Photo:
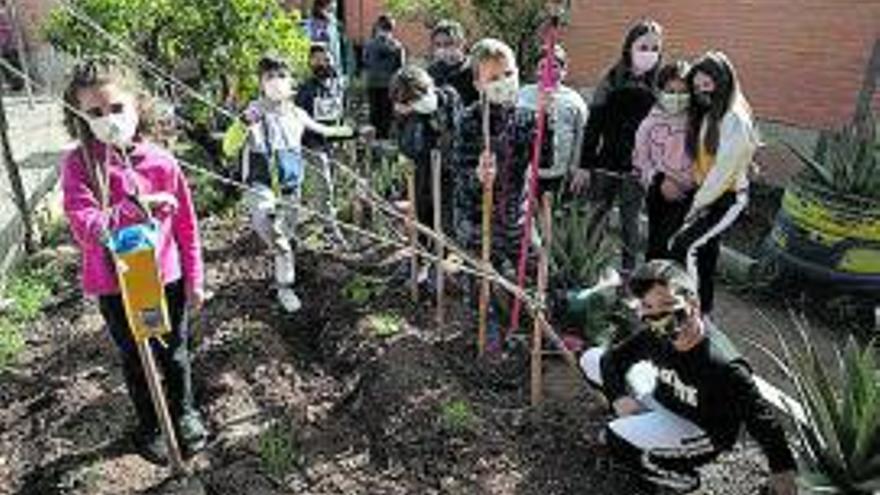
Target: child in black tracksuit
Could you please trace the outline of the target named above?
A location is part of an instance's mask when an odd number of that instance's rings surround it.
[[[794,475],[796,464],[783,429],[757,387],[748,364],[737,352],[726,336],[713,325],[701,318],[694,280],[677,263],[666,260],[654,260],[637,269],[631,276],[630,290],[639,300],[639,314],[645,328],[627,340],[609,349],[596,348],[586,351],[581,359],[581,365],[589,381],[602,389],[618,417],[607,424],[608,440],[614,454],[637,469],[642,476],[653,484],[685,492],[696,489],[701,483],[697,467],[713,461],[722,452],[731,449],[744,429],[757,441],[767,458],[771,473],[770,482],[772,494],[795,494]],[[648,373],[641,371],[642,381],[654,381],[654,386],[635,395],[630,392],[628,373],[637,373],[633,365],[647,360],[653,365]]]
[[[642,201],[642,192],[632,168],[632,154],[635,132],[655,103],[655,80],[661,57],[662,39],[662,27],[654,21],[646,20],[638,23],[630,29],[624,41],[621,59],[606,75],[594,93],[584,136],[580,170],[575,172],[571,186],[577,193],[587,181],[591,181],[591,197],[598,203],[588,225],[588,239],[591,245],[597,244],[606,223],[607,217],[615,201],[620,202],[620,220],[623,245],[622,262],[624,272],[634,268],[638,246],[638,218]]]
[[[395,110],[398,131],[397,139],[401,152],[415,164],[416,210],[418,222],[432,228],[434,224],[434,206],[432,186],[432,150],[440,151],[442,163],[441,184],[441,217],[444,232],[451,233],[452,206],[449,164],[453,138],[456,132],[461,112],[460,99],[452,87],[435,87],[427,71],[415,66],[407,66],[396,74],[391,83],[390,91]],[[422,245],[428,244],[422,239]]]
[[[698,279],[702,313],[707,316],[714,308],[714,274],[720,250],[720,235],[730,227],[747,205],[749,183],[748,174],[759,139],[750,108],[740,89],[734,69],[727,57],[722,52],[709,52],[693,66],[689,74],[688,83],[692,103],[690,107],[687,138],[687,151],[694,159],[694,179],[698,187],[683,225],[669,242],[672,257],[685,265],[692,276]]]

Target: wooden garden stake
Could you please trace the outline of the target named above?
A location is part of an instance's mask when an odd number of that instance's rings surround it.
[[[443,235],[442,218],[442,189],[441,185],[442,175],[442,158],[439,150],[435,149],[431,153],[432,188],[433,204],[433,217],[434,229],[437,235]],[[443,269],[444,250],[441,242],[435,242],[435,253],[438,260],[435,264],[435,287],[437,300],[436,320],[441,324],[444,320],[444,299],[445,283]]]
[[[484,267],[489,268],[491,261],[491,242],[492,238],[491,231],[494,185],[494,180],[483,183],[482,218],[481,259]],[[483,356],[486,348],[488,309],[491,287],[489,279],[484,277],[481,281],[481,286],[479,306],[478,353]],[[490,106],[488,100],[484,96],[482,101],[483,113],[482,127],[484,144],[483,153],[491,153],[490,118]],[[482,161],[478,166],[483,168]]]
[[[407,198],[408,202],[407,215],[407,225],[410,247],[410,270],[411,274],[410,281],[411,297],[414,303],[418,301],[419,291],[419,267],[417,251],[418,251],[418,231],[416,227],[416,207],[415,178],[414,163],[407,161],[408,163],[406,178],[407,182]]]
[[[156,262],[154,243],[121,253],[111,248],[115,260],[122,299],[133,340],[141,361],[146,381],[161,431],[167,444],[170,463],[175,473],[185,475],[186,471],[151,347],[152,339],[160,339],[171,333],[167,302]]]
[[[541,212],[541,225],[542,241],[539,253],[538,278],[537,277],[538,290],[537,297],[542,306],[546,301],[546,295],[549,272],[549,261],[552,239],[552,194],[546,191],[542,197]],[[533,407],[539,405],[543,396],[542,364],[543,348],[543,331],[541,322],[536,319],[533,328],[531,366],[531,403]],[[546,320],[546,316],[541,308],[542,319]]]

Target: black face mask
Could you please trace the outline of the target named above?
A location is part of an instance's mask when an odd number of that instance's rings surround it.
[[[714,92],[699,91],[694,94],[693,101],[698,106],[707,108],[711,106],[714,98]]]
[[[314,76],[320,79],[325,79],[330,78],[335,76],[335,70],[331,67],[321,65],[323,66],[317,66],[312,68],[312,72]]]
[[[686,307],[680,307],[671,311],[643,317],[642,320],[649,330],[661,337],[673,340],[677,337],[679,332],[689,316],[688,311]]]

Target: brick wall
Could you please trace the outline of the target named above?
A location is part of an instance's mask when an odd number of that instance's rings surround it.
[[[593,86],[618,56],[624,33],[633,20],[647,16],[654,18],[666,27],[668,55],[691,58],[709,49],[721,49],[729,55],[738,69],[745,93],[760,117],[798,126],[821,127],[841,124],[851,117],[873,43],[880,35],[880,0],[573,0],[572,21],[564,37],[572,60],[571,78],[576,85]],[[347,0],[349,16],[347,22],[351,35],[357,35],[359,4],[363,4],[366,33],[381,9],[381,0]],[[401,35],[416,51],[423,50],[427,42],[424,30],[410,28]]]

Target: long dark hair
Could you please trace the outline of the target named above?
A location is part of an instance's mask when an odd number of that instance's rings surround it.
[[[663,33],[663,28],[659,23],[651,19],[642,19],[631,26],[624,38],[621,50],[621,57],[612,70],[611,75],[613,78],[612,85],[625,82],[625,79],[634,77],[632,55],[632,48],[637,39],[647,34],[654,34],[662,39]],[[641,76],[651,87],[655,86],[657,73],[662,64],[662,52],[661,50],[660,59],[654,68]]]
[[[696,157],[699,150],[699,142],[702,124],[705,118],[707,127],[704,141],[704,145],[707,152],[713,155],[717,152],[720,136],[720,124],[724,116],[731,108],[739,94],[739,85],[737,76],[734,68],[727,56],[721,52],[716,51],[707,53],[696,62],[688,74],[687,81],[688,90],[693,99],[696,92],[694,85],[694,78],[697,73],[702,73],[709,76],[715,83],[716,88],[713,94],[711,103],[708,108],[695,104],[690,105],[688,113],[688,132],[686,142],[686,149],[691,156]]]

